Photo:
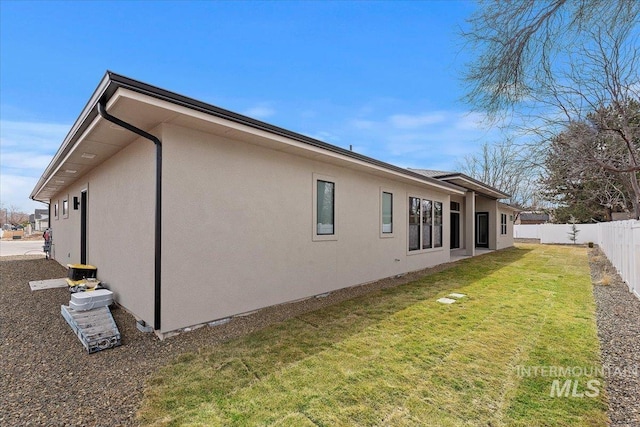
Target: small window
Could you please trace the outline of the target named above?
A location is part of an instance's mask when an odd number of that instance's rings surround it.
[[[382,234],[389,234],[393,233],[393,194],[388,192],[382,192],[382,229]]]
[[[334,216],[335,208],[335,183],[321,180],[317,180],[317,235],[333,235],[335,232]]]
[[[64,199],[63,198],[62,207],[62,214],[64,218],[67,218],[69,213],[69,208],[68,197]]]
[[[54,204],[53,209],[54,207],[54,218],[57,219],[59,218],[59,207],[58,202],[57,200]]]
[[[507,233],[507,215],[505,214],[501,214],[501,235],[506,235]]]
[[[451,211],[455,211],[459,212],[460,210],[460,203],[451,201],[450,204],[450,209]]]

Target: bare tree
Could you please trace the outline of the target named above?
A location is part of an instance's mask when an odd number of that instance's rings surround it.
[[[632,209],[633,191],[632,187],[624,174],[615,174],[590,161],[585,161],[585,155],[593,147],[586,147],[598,139],[598,130],[588,123],[573,123],[550,142],[544,164],[544,172],[541,182],[541,195],[558,206],[555,217],[563,223],[572,215],[582,222],[611,220],[611,211],[626,211]],[[599,150],[604,158],[604,153],[615,151],[607,139],[600,139],[601,146]]]
[[[640,79],[638,75],[640,4],[637,0],[604,1],[600,0],[555,0],[549,1],[523,0],[516,2],[486,2],[470,20],[471,30],[464,35],[474,52],[479,52],[465,74],[468,85],[467,100],[480,110],[487,112],[490,118],[510,116],[509,125],[525,133],[533,158],[547,150],[551,141],[572,122],[589,122],[599,127],[600,136],[615,137],[622,143],[614,145],[620,149],[615,162],[603,160],[596,143],[589,146],[591,150],[582,152],[584,159],[628,181],[633,189],[633,202],[636,218],[640,215],[640,185],[637,180],[640,167],[638,155],[638,124],[629,110],[632,101],[639,99]]]
[[[522,148],[515,144],[510,138],[503,142],[494,144],[484,143],[481,147],[480,152],[472,155],[468,155],[456,166],[460,171],[468,175],[503,191],[511,195],[510,203],[522,207],[532,207],[537,204],[536,197],[536,173],[530,166],[529,159],[521,157]]]
[[[8,215],[6,215],[10,224],[15,225],[21,225],[27,223],[29,219],[29,215],[21,210],[15,205],[10,205],[8,209]]]

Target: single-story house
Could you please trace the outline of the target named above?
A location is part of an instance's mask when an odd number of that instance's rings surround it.
[[[476,248],[499,249],[513,246],[512,208],[497,201],[509,195],[462,174],[430,176],[430,171],[404,169],[333,145],[107,71],[35,187],[30,198],[49,204],[55,259],[61,263],[88,263],[98,267],[98,278],[110,287],[118,304],[152,327],[161,338],[170,332],[289,301],[296,300],[448,262],[454,253],[474,256]]]
[[[49,218],[48,220],[49,210],[47,209],[35,209],[33,214],[29,215],[29,221],[34,231],[45,231],[49,226]]]

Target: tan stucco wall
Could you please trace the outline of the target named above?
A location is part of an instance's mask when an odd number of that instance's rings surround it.
[[[497,214],[497,201],[494,199],[490,199],[476,194],[475,203],[475,208],[476,212],[488,212],[489,216],[489,249],[493,250],[497,249],[497,235],[500,231],[500,218]]]
[[[80,262],[80,209],[73,211],[73,196],[80,198],[80,192],[86,189],[88,198],[87,233],[87,262],[98,267],[98,278],[106,283],[113,292],[117,302],[140,318],[149,322],[153,321],[153,258],[154,254],[153,237],[155,186],[155,149],[152,143],[140,138],[119,152],[56,196],[51,203],[59,199],[61,205],[63,197],[68,194],[70,209],[68,218],[63,217],[61,207],[59,218],[51,220],[55,249],[55,259],[63,265]]]
[[[449,260],[449,199],[447,195],[388,179],[254,145],[171,125],[163,125],[164,162],[164,198],[162,331],[168,331],[260,308],[439,264]],[[407,207],[409,194],[441,201],[444,207],[443,247],[419,254],[407,254]],[[336,222],[337,240],[313,242],[313,173],[336,178]],[[394,237],[380,237],[380,190],[393,191]]]
[[[502,208],[498,204],[498,210],[497,217],[498,221],[497,238],[497,249],[502,249],[512,247],[514,243],[514,222],[510,219],[515,216],[515,212],[510,209]],[[507,235],[500,235],[500,218],[501,214],[505,214],[507,218]]]

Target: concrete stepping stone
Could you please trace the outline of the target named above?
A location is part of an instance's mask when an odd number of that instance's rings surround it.
[[[462,298],[466,296],[465,294],[457,293],[450,293],[448,296],[448,297],[457,299]]]
[[[444,297],[439,299],[438,298],[437,302],[445,304],[451,304],[456,302],[456,300],[454,299]]]

